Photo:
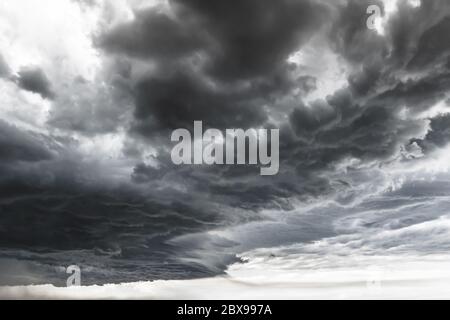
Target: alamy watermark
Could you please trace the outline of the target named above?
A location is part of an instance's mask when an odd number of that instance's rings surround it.
[[[67,274],[71,274],[67,279],[66,283],[67,287],[77,286],[81,286],[81,269],[79,266],[75,265],[70,265],[72,266],[67,267],[66,272]]]
[[[249,129],[245,131],[242,129],[226,129],[224,133],[217,129],[209,129],[203,132],[203,125],[202,121],[194,121],[194,129],[193,138],[188,129],[178,129],[174,130],[171,136],[171,142],[179,142],[173,148],[171,154],[172,162],[177,165],[225,165],[242,165],[246,164],[253,165],[261,165],[260,174],[265,176],[278,174],[279,168],[279,129]]]
[[[382,16],[382,12],[381,8],[377,5],[370,5],[367,9],[366,13],[370,15],[369,16],[366,22],[367,28],[371,30],[377,30],[377,22],[378,24],[380,20],[379,20]]]

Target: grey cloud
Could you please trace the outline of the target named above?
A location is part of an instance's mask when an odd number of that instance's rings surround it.
[[[208,31],[215,47],[210,53],[210,59],[209,69],[213,75],[230,80],[269,74],[285,64],[285,60],[291,52],[300,47],[327,18],[327,7],[320,3],[307,0],[297,1],[261,1],[249,0],[232,3],[222,0],[204,2],[196,0],[182,1],[177,0],[172,2],[178,5],[184,17],[196,19],[201,27]]]
[[[176,21],[164,13],[155,12],[155,9],[147,9],[143,12],[137,11],[134,21],[118,26],[111,30],[103,37],[98,40],[100,46],[109,51],[120,53],[134,57],[150,59],[176,59],[198,50],[204,46],[203,33],[198,29],[193,29],[183,21]]]
[[[450,73],[446,71],[431,73],[423,78],[411,80],[411,79],[404,82],[400,81],[393,88],[381,93],[377,98],[378,102],[395,109],[405,106],[414,112],[420,112],[429,109],[442,100],[446,99],[447,95],[447,89],[450,83]]]
[[[350,75],[348,80],[349,80],[350,87],[356,95],[364,96],[370,93],[371,89],[376,88],[377,81],[380,80],[382,73],[382,67],[381,63],[374,63],[370,65],[368,64],[364,66],[362,71],[358,71]]]
[[[169,279],[212,275],[221,271],[187,261],[178,261],[180,249],[167,243],[171,238],[225,226],[232,220],[237,223],[251,218],[242,212],[228,218],[226,208],[206,199],[199,191],[191,188],[189,193],[179,191],[176,187],[181,181],[173,180],[170,185],[153,177],[149,185],[137,187],[127,183],[111,183],[99,176],[77,154],[70,154],[74,159],[61,157],[40,163],[0,163],[0,256],[16,259],[30,259],[41,266],[80,264],[83,268],[84,284],[93,284],[130,281],[137,281],[144,276],[148,279]],[[48,275],[41,280],[59,284],[59,277]],[[108,272],[103,273],[106,264]]]
[[[445,98],[449,87],[449,71],[439,67],[448,56],[448,46],[442,38],[448,23],[448,1],[422,1],[421,8],[413,8],[402,2],[399,11],[388,24],[385,37],[366,29],[366,9],[370,1],[273,1],[249,0],[236,2],[226,1],[173,0],[171,14],[155,9],[137,10],[135,20],[114,27],[95,40],[112,63],[107,65],[105,74],[90,83],[79,78],[66,89],[56,92],[41,69],[23,69],[17,81],[22,88],[53,99],[47,126],[70,134],[74,132],[89,137],[125,128],[129,145],[123,151],[134,166],[129,180],[117,185],[98,175],[93,163],[86,163],[75,151],[70,138],[44,137],[23,131],[0,121],[0,212],[0,231],[0,247],[13,249],[13,256],[26,249],[41,263],[65,262],[64,253],[92,263],[99,270],[108,265],[111,275],[96,272],[92,282],[190,277],[214,274],[223,270],[225,264],[217,263],[210,269],[204,267],[195,252],[186,255],[197,262],[176,261],[181,251],[189,252],[192,247],[178,247],[174,238],[263,219],[260,209],[292,210],[294,201],[332,200],[341,205],[350,206],[364,193],[360,189],[372,183],[371,166],[380,167],[398,159],[403,146],[415,142],[425,150],[445,146],[449,138],[447,115],[430,119],[430,130],[427,135],[429,120],[413,118]],[[255,166],[176,167],[170,161],[170,130],[181,127],[190,128],[195,120],[202,120],[205,126],[218,128],[279,127],[281,131],[280,174],[273,177],[260,177]],[[320,89],[321,79],[308,75],[302,66],[296,66],[285,61],[291,54],[303,48],[314,35],[329,44],[348,69],[348,86],[316,101],[305,102],[309,93]],[[150,143],[159,153],[151,159],[158,165],[150,166],[133,143]],[[345,175],[335,169],[348,158],[357,158],[361,164],[346,164]],[[327,219],[327,213],[309,220],[311,224]],[[412,119],[405,119],[400,112],[405,107]],[[125,113],[133,110],[131,123],[126,122]],[[274,244],[270,239],[264,239],[264,245]],[[51,145],[50,139],[61,139]],[[417,72],[413,78],[409,72]]]
[[[167,172],[166,170],[162,170],[161,168],[157,168],[150,166],[147,165],[143,163],[139,163],[134,167],[132,176],[132,180],[138,183],[142,183],[151,182],[162,178]]]
[[[138,80],[134,90],[136,99],[136,124],[134,129],[148,136],[152,136],[161,129],[191,126],[194,120],[202,120],[209,126],[222,128],[259,126],[265,123],[267,116],[264,105],[273,105],[278,98],[299,86],[304,95],[315,88],[314,79],[307,76],[293,77],[293,67],[285,61],[289,54],[304,44],[327,16],[328,10],[324,4],[307,1],[282,1],[261,3],[257,1],[248,0],[235,5],[225,1],[214,1],[206,3],[195,1],[172,1],[173,13],[170,17],[154,8],[138,13],[134,21],[115,27],[100,38],[99,43],[106,51],[123,53],[127,56],[154,60],[157,64],[157,72]]]
[[[450,143],[450,114],[443,114],[431,119],[430,124],[430,129],[424,139],[415,139],[410,142],[412,143],[416,143],[420,146],[423,151],[428,152],[435,151],[436,149],[444,147]]]
[[[24,132],[5,122],[0,120],[0,162],[11,162],[18,161],[35,162],[52,159],[53,155],[42,140],[32,133]]]
[[[385,39],[372,30],[368,29],[366,25],[368,17],[367,8],[371,5],[377,5],[381,8],[384,7],[381,1],[359,0],[350,0],[341,4],[337,2],[337,13],[331,29],[329,33],[329,37],[333,48],[337,52],[352,63],[361,63],[374,62],[380,59],[380,57],[387,58],[388,50],[388,45]]]
[[[233,174],[240,170],[192,170],[201,174],[192,174],[188,169],[181,175],[188,177],[191,185],[224,198],[236,205],[246,207],[273,201],[281,203],[290,197],[306,197],[330,194],[337,186],[328,178],[314,179],[315,174],[326,176],[341,161],[349,157],[367,161],[392,161],[399,153],[403,145],[426,132],[427,122],[420,120],[404,120],[399,113],[401,108],[405,106],[417,113],[427,109],[444,97],[447,80],[446,74],[428,75],[422,78],[403,82],[396,77],[400,55],[396,53],[395,57],[388,57],[389,41],[399,41],[399,38],[390,38],[389,32],[401,32],[400,27],[392,25],[385,38],[366,28],[368,2],[349,1],[346,5],[336,4],[337,19],[328,35],[332,41],[333,48],[350,62],[349,87],[341,90],[323,100],[313,102],[306,106],[300,99],[315,87],[315,79],[307,76],[292,78],[292,70],[288,67],[279,71],[287,56],[295,48],[289,46],[290,41],[289,34],[284,39],[286,46],[278,45],[281,60],[262,49],[251,51],[264,43],[271,34],[264,33],[260,39],[255,30],[265,15],[264,10],[258,4],[251,14],[257,15],[256,22],[248,27],[243,34],[256,39],[246,47],[235,40],[241,32],[232,26],[228,20],[221,22],[216,6],[193,1],[179,6],[178,13],[188,17],[196,17],[204,25],[211,24],[209,40],[214,39],[220,43],[225,56],[236,64],[237,71],[206,48],[205,52],[210,54],[206,71],[208,76],[217,81],[215,87],[204,81],[202,71],[186,72],[190,68],[184,64],[176,65],[175,70],[152,76],[139,82],[136,92],[136,110],[137,128],[145,135],[152,136],[160,128],[191,127],[193,120],[202,119],[208,126],[220,128],[264,124],[271,112],[290,112],[280,108],[279,100],[286,99],[294,106],[281,139],[282,143],[281,160],[287,174],[270,180],[270,186],[261,185],[259,178],[249,182],[247,174],[233,180]],[[140,165],[135,168],[134,178],[141,183],[165,176],[156,169]],[[286,23],[273,18],[271,22],[279,23],[281,29],[289,25],[307,37],[309,29],[289,23],[289,14]],[[238,84],[248,78],[254,89],[238,89],[224,85],[224,81]],[[305,185],[290,183],[288,176],[294,172],[305,181]],[[241,70],[239,64],[244,62],[255,70]],[[238,25],[245,19],[238,13],[233,21]],[[227,18],[228,5],[222,4],[220,11]],[[254,62],[247,62],[246,54],[256,57]],[[283,3],[277,10],[284,10],[292,4]],[[295,96],[293,88],[300,89],[300,96]],[[299,2],[296,6],[310,6],[305,2]],[[268,105],[264,111],[257,106]],[[214,25],[212,17],[219,21]],[[258,63],[267,59],[270,63]],[[219,70],[226,65],[228,70]],[[299,37],[296,44],[302,44]]]
[[[398,14],[392,18],[389,26],[392,42],[392,52],[390,58],[401,67],[406,66],[412,66],[417,63],[412,61],[412,60],[423,59],[419,57],[426,53],[420,51],[431,49],[427,55],[430,63],[436,62],[437,57],[442,54],[442,43],[437,49],[425,48],[436,38],[443,36],[441,28],[445,26],[445,17],[450,14],[450,6],[448,2],[444,0],[439,0],[435,1],[422,1],[420,8],[414,8],[408,5],[406,1],[401,1]],[[438,33],[431,36],[433,30]],[[418,63],[415,67],[419,67]]]
[[[437,42],[439,37],[445,37],[445,17],[450,14],[450,6],[446,0],[428,1],[422,1],[421,6],[417,9],[404,0],[398,2],[398,10],[391,18],[386,26],[385,35],[381,36],[366,27],[367,16],[366,12],[367,6],[375,4],[384,7],[381,1],[375,2],[366,0],[362,1],[351,0],[338,8],[338,18],[331,29],[330,38],[336,50],[352,63],[374,64],[382,62],[384,67],[395,68],[403,68],[409,64],[411,60],[426,59],[431,63],[446,50],[445,43],[440,43],[436,48],[430,48],[433,42]],[[420,58],[424,53],[428,56]]]
[[[99,80],[89,81],[81,78],[77,78],[73,80],[68,88],[54,99],[53,103],[53,107],[49,115],[48,124],[53,127],[65,130],[78,132],[88,135],[93,135],[104,133],[116,132],[123,125],[132,104],[132,100],[129,87],[125,84],[127,80],[126,75],[117,74],[111,77],[105,76],[104,84],[100,86],[96,85]]]
[[[175,72],[176,73],[160,78],[151,78],[141,81],[136,88],[136,117],[142,126],[139,130],[143,130],[150,125],[156,127],[173,129],[181,127],[191,128],[194,120],[203,120],[204,125],[218,128],[237,127],[242,127],[246,128],[264,122],[266,116],[261,108],[264,98],[254,94],[250,95],[246,92],[229,92],[214,88],[194,75]],[[151,122],[152,118],[157,122]]]
[[[448,41],[448,30],[450,30],[450,16],[445,18],[425,32],[420,38],[418,43],[417,52],[408,65],[409,68],[417,68],[426,66],[436,62],[436,60],[440,58],[444,60],[450,58],[450,45]]]
[[[313,135],[320,130],[326,130],[328,125],[329,127],[333,122],[338,120],[338,114],[336,113],[336,109],[332,108],[329,104],[324,101],[316,101],[310,106],[302,106],[295,109],[291,115],[290,120],[296,133],[303,136]]]
[[[54,94],[52,90],[52,86],[50,82],[45,74],[42,69],[33,67],[27,67],[19,71],[18,76],[18,85],[25,90],[41,95],[43,98],[54,99]]]
[[[163,175],[151,171],[148,167],[138,166],[135,171],[135,182],[148,183],[147,185],[136,185],[125,182],[113,182],[96,172],[95,168],[73,149],[72,142],[56,136],[44,136],[18,129],[1,121],[0,159],[0,254],[3,258],[33,261],[29,264],[34,273],[33,277],[19,274],[16,282],[1,278],[0,285],[23,282],[64,284],[64,275],[59,276],[50,269],[56,265],[80,264],[83,268],[83,284],[93,284],[130,281],[137,281],[143,277],[147,279],[168,279],[207,276],[222,272],[224,266],[200,265],[193,262],[179,260],[184,250],[168,242],[171,238],[259,218],[256,213],[240,211],[229,218],[227,203],[221,204],[207,199],[198,188],[190,188],[189,192],[180,191],[183,187],[183,177],[169,167],[164,171],[172,177],[168,182],[162,180]],[[139,180],[144,174],[146,179]],[[103,272],[106,265],[108,272]]]
[[[403,120],[399,113],[402,108],[406,108],[411,115],[417,115],[447,98],[449,74],[441,65],[447,62],[449,52],[444,38],[450,7],[446,1],[424,2],[419,8],[414,8],[405,1],[400,1],[398,11],[388,22],[384,36],[380,36],[364,27],[368,16],[364,14],[369,2],[364,1],[349,1],[342,6],[338,6],[338,17],[329,34],[334,50],[347,60],[350,69],[348,90],[339,92],[328,98],[327,102],[332,108],[321,102],[318,107],[297,107],[290,118],[294,130],[300,138],[310,138],[314,145],[308,155],[312,159],[317,159],[315,167],[325,167],[348,155],[367,160],[395,157],[402,145],[415,141],[426,132],[428,122],[417,120]],[[428,136],[435,136],[442,140],[446,139],[446,130],[436,124],[443,121],[439,119],[431,119],[432,128]],[[409,71],[420,72],[420,76],[403,77]]]
[[[316,102],[309,106],[297,107],[290,116],[290,123],[295,135],[291,140],[286,137],[287,133],[283,138],[286,142],[279,154],[288,155],[285,164],[295,165],[299,174],[329,171],[342,160],[350,157],[369,162],[376,160],[380,162],[389,161],[397,156],[402,146],[409,143],[411,139],[422,136],[427,131],[427,120],[417,120],[403,119],[399,111],[403,103],[401,95],[387,103],[384,94],[376,95],[369,99],[360,100],[352,94],[350,89],[339,91],[325,101]]]
[[[10,71],[9,67],[4,59],[4,58],[0,53],[0,78],[2,78],[6,77],[10,75]]]
[[[214,226],[218,227],[224,219],[213,207],[191,202],[185,196],[177,194],[178,200],[171,200],[166,203],[160,200],[151,200],[137,195],[135,191],[122,188],[116,190],[81,188],[74,186],[71,180],[70,187],[60,186],[41,188],[8,184],[6,194],[1,186],[2,194],[0,198],[2,212],[7,213],[0,216],[2,235],[0,239],[0,248],[7,248],[12,252],[22,248],[21,253],[33,256],[32,261],[42,266],[49,266],[77,264],[83,266],[83,284],[94,284],[131,281],[138,281],[144,277],[149,280],[194,277],[216,274],[217,270],[212,270],[192,263],[177,261],[176,246],[167,244],[168,239],[184,234],[203,231]],[[57,274],[44,280],[54,283],[58,280]],[[16,253],[10,253],[11,258],[25,259]],[[0,251],[3,256],[9,256],[7,252]],[[106,265],[108,272],[103,274]]]
[[[315,91],[317,88],[317,79],[311,76],[305,75],[307,76],[300,76],[297,80],[297,84],[299,87],[300,91],[302,95],[306,95],[311,92]]]

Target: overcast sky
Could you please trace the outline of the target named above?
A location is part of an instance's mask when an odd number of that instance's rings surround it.
[[[0,284],[56,283],[60,280],[54,268],[76,264],[84,266],[86,283],[189,278],[220,274],[246,250],[280,247],[277,254],[286,254],[286,246],[305,246],[318,240],[328,244],[315,249],[321,258],[336,249],[347,234],[355,234],[352,244],[371,256],[387,248],[398,254],[404,251],[428,254],[447,250],[450,225],[438,222],[448,214],[450,143],[450,2],[446,0],[421,1],[389,0],[189,0],[151,1],[129,0],[13,0],[0,3]],[[179,128],[192,129],[194,120],[202,120],[205,128],[280,128],[280,172],[274,176],[260,176],[257,166],[174,166],[170,159],[172,130]],[[384,12],[374,31],[367,28],[367,8],[374,3]],[[376,234],[419,226],[420,236],[409,230],[380,239]]]

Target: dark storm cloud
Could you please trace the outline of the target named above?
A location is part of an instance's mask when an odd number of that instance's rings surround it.
[[[178,72],[161,78],[151,78],[140,82],[136,89],[136,118],[141,119],[140,123],[144,126],[140,130],[145,131],[145,124],[156,127],[175,129],[181,127],[192,127],[194,120],[203,120],[207,126],[219,128],[226,128],[232,125],[246,128],[263,122],[266,118],[260,104],[264,102],[263,97],[254,94],[250,95],[246,92],[230,92],[218,90],[203,82],[194,75],[188,75]],[[153,118],[156,122],[152,123]]]
[[[165,185],[163,181],[158,181],[159,175],[150,176],[151,172],[144,167],[135,170],[136,177],[146,174],[145,181],[149,182],[156,188],[137,188],[127,183],[112,183],[105,177],[96,172],[95,163],[86,161],[82,155],[72,149],[76,141],[62,137],[35,133],[21,129],[0,120],[0,250],[6,248],[25,248],[30,251],[38,250],[42,252],[66,250],[86,250],[100,256],[105,255],[111,250],[120,250],[121,254],[118,259],[150,259],[153,248],[161,249],[166,241],[172,237],[187,233],[203,231],[214,226],[218,227],[227,223],[222,210],[212,202],[205,201],[200,194],[180,192],[177,187],[181,183],[176,179]],[[159,259],[169,259],[172,250],[167,246],[167,253],[161,253]],[[235,216],[236,221],[240,220],[239,216]]]
[[[300,170],[304,169],[302,158],[311,159],[314,168],[324,168],[347,156],[368,161],[388,159],[395,156],[401,147],[415,137],[423,135],[427,125],[425,121],[405,119],[401,113],[404,109],[411,115],[417,115],[431,108],[439,102],[447,99],[450,76],[447,70],[441,66],[448,61],[450,53],[446,34],[450,7],[447,1],[422,1],[422,5],[416,9],[405,1],[400,1],[398,11],[394,14],[385,27],[384,35],[379,35],[365,27],[367,18],[365,13],[370,1],[349,1],[340,7],[338,16],[329,35],[332,46],[349,64],[350,70],[348,90],[342,90],[329,97],[325,101],[306,106],[300,104],[290,116],[291,124],[298,138],[311,142],[297,152],[295,157],[299,162]],[[437,135],[442,140],[446,139],[445,129],[437,125],[438,119],[432,119],[432,133],[428,136]],[[420,76],[403,77],[407,71],[419,72]]]
[[[374,63],[372,64],[368,64],[363,67],[361,71],[354,72],[349,78],[348,81],[352,92],[360,96],[364,96],[368,94],[376,85],[376,83],[380,78],[382,74],[382,68],[381,63]]]
[[[58,137],[42,137],[0,122],[0,247],[45,252],[40,258],[45,261],[50,253],[80,250],[97,259],[99,269],[109,264],[121,271],[128,262],[133,272],[140,270],[137,280],[150,272],[148,265],[151,261],[162,261],[157,267],[164,271],[174,265],[172,254],[178,250],[169,241],[174,237],[260,219],[261,208],[293,209],[292,198],[306,203],[312,199],[335,199],[337,203],[349,205],[358,195],[344,193],[356,184],[371,181],[371,176],[357,175],[359,165],[347,165],[345,179],[336,172],[336,167],[345,159],[358,159],[362,165],[381,167],[397,158],[402,147],[414,141],[424,149],[443,147],[449,140],[447,115],[431,119],[431,131],[426,134],[428,121],[417,116],[446,97],[450,83],[449,71],[439,67],[448,57],[449,49],[444,33],[448,26],[448,1],[422,1],[421,8],[414,8],[404,3],[386,27],[386,34],[382,36],[366,28],[368,1],[311,1],[305,0],[183,1],[173,0],[170,14],[158,8],[136,11],[134,20],[114,27],[101,36],[98,43],[115,62],[105,76],[105,83],[89,82],[79,78],[69,84],[71,91],[59,96],[41,69],[24,69],[19,72],[18,83],[22,88],[54,100],[47,124],[51,128],[77,132],[89,137],[102,133],[113,132],[123,124],[131,141],[124,154],[137,161],[129,181],[116,185],[98,173],[95,166],[73,150],[75,141]],[[195,120],[202,120],[205,127],[227,128],[280,127],[280,173],[273,177],[260,177],[256,166],[174,166],[170,159],[170,130],[181,127],[190,128]],[[321,80],[307,74],[303,67],[288,63],[287,58],[305,45],[312,36],[323,37],[348,68],[348,86],[316,101],[305,102],[307,94],[319,88]],[[157,166],[146,164],[136,144],[150,138],[159,153],[151,159]],[[124,124],[123,110],[130,101],[134,101],[131,125]],[[273,115],[282,115],[280,122],[273,121]],[[405,109],[412,118],[404,118]]]
[[[422,1],[420,7],[417,8],[411,5],[405,0],[398,1],[398,9],[390,19],[385,27],[384,35],[380,35],[366,27],[367,17],[366,10],[369,5],[377,4],[383,11],[383,5],[381,1],[357,0],[350,0],[340,7],[338,17],[334,23],[330,33],[330,39],[336,50],[352,63],[361,63],[366,66],[383,61],[383,67],[389,67],[391,73],[393,68],[404,68],[411,60],[426,59],[428,63],[432,63],[447,50],[446,41],[440,42],[438,41],[445,38],[446,16],[450,15],[450,5],[447,0],[427,1]]]
[[[175,16],[171,17],[154,9],[147,9],[142,12],[136,12],[136,17],[132,22],[116,27],[103,36],[99,42],[105,49],[141,58],[151,58],[159,60],[177,59],[194,52],[204,53],[207,60],[207,68],[213,76],[232,80],[260,76],[266,76],[284,65],[288,55],[306,41],[326,17],[327,8],[320,3],[308,0],[294,1],[263,1],[247,0],[234,3],[222,0],[208,1],[176,1],[170,1],[175,9]]]
[[[66,159],[55,159],[36,165],[26,163],[14,166],[4,162],[0,169],[1,176],[0,183],[0,225],[3,231],[0,240],[0,248],[25,247],[29,250],[37,249],[72,250],[121,249],[124,260],[133,253],[145,255],[151,253],[151,246],[158,247],[171,237],[186,233],[202,231],[213,226],[218,227],[224,223],[223,213],[213,204],[202,201],[200,197],[180,192],[168,186],[161,187],[156,180],[151,183],[158,189],[142,190],[126,184],[111,183],[83,167],[89,165]]]
[[[199,207],[194,203],[188,204],[186,196],[178,195],[178,200],[166,204],[162,201],[148,200],[138,195],[130,189],[122,188],[116,190],[104,188],[100,189],[77,185],[72,182],[70,186],[60,184],[43,188],[29,186],[24,182],[10,185],[8,191],[2,186],[2,211],[8,213],[1,216],[1,225],[3,230],[9,230],[0,239],[0,247],[25,246],[29,249],[43,247],[65,250],[108,248],[120,247],[125,255],[127,250],[142,247],[142,254],[146,253],[142,246],[152,244],[152,238],[159,238],[160,242],[170,237],[188,232],[194,232],[204,230],[206,224],[220,225],[217,212],[213,211],[211,207]],[[14,197],[13,191],[22,193],[20,197]],[[24,229],[29,232],[23,233]]]
[[[340,90],[323,101],[317,101],[308,106],[304,105],[298,106],[292,113],[290,117],[291,126],[295,134],[294,138],[290,139],[284,138],[286,143],[283,147],[284,153],[290,155],[290,163],[295,164],[299,172],[319,173],[325,170],[332,170],[334,165],[347,158],[353,158],[369,162],[375,160],[379,163],[395,158],[402,146],[409,143],[411,139],[422,136],[427,131],[427,121],[416,119],[408,119],[403,117],[402,112],[403,108],[408,108],[413,114],[417,114],[431,107],[445,96],[449,78],[447,74],[440,74],[417,80],[410,80],[404,83],[400,82],[392,89],[381,91],[368,97],[364,96],[360,90],[355,90],[355,86]]]
[[[34,263],[38,263],[37,271],[39,267],[77,264],[83,268],[83,284],[97,284],[163,279],[190,278],[215,274],[224,269],[216,270],[210,266],[203,266],[188,262],[179,262],[177,253],[180,249],[175,245],[168,244],[168,240],[174,237],[224,226],[226,219],[218,209],[171,190],[164,190],[171,195],[169,200],[163,193],[144,196],[132,189],[126,187],[116,188],[93,188],[77,184],[68,180],[54,185],[42,187],[31,186],[26,182],[10,182],[5,186],[0,184],[0,234],[0,249],[3,257],[8,257],[29,260],[31,256]],[[58,277],[55,272],[49,272],[48,278],[40,281],[57,283]],[[13,250],[19,249],[19,255]],[[1,249],[9,248],[6,252]]]
[[[166,14],[157,12],[153,9],[148,9],[142,12],[136,12],[136,16],[133,21],[116,27],[108,32],[100,41],[100,45],[109,51],[146,59],[177,59],[203,47],[205,33],[198,29],[193,29],[181,21],[177,21]]]
[[[330,32],[330,38],[331,44],[338,53],[353,63],[372,62],[377,60],[381,56],[386,56],[388,44],[385,39],[372,30],[367,28],[367,20],[369,16],[367,14],[367,8],[371,5],[377,5],[383,9],[382,1],[361,0],[350,0],[341,5],[337,4],[338,13]]]
[[[429,29],[421,36],[419,40],[416,54],[410,62],[408,66],[411,68],[417,68],[426,66],[436,62],[436,60],[444,58],[446,62],[450,55],[450,43],[448,40],[448,32],[450,29],[450,15]]]
[[[426,54],[429,59],[428,67],[429,65],[436,62],[445,49],[445,44],[440,44],[435,48],[429,47],[438,38],[445,39],[445,24],[446,16],[450,16],[450,2],[443,0],[435,1],[421,1],[421,6],[418,8],[414,8],[408,5],[406,1],[400,1],[398,14],[393,17],[389,25],[389,30],[392,43],[392,51],[389,58],[394,61],[401,67],[407,66],[419,68],[420,60],[424,60]],[[423,52],[423,50],[429,51],[429,53]]]
[[[164,72],[152,75],[140,80],[134,88],[135,106],[136,130],[144,135],[149,136],[162,129],[175,129],[180,127],[191,128],[194,120],[203,120],[205,127],[226,128],[245,128],[262,126],[268,119],[268,113],[264,107],[275,105],[276,101],[298,88],[302,94],[314,90],[315,84],[315,78],[305,76],[295,77],[296,66],[285,66],[285,68],[264,77],[260,77],[248,82],[242,82],[238,79],[231,84],[212,83],[199,74],[186,69],[174,70],[169,69]]]
[[[450,115],[449,114],[445,115],[442,115],[432,119],[430,127],[432,128],[428,134],[427,133],[426,139],[441,147],[444,146],[450,142]]]
[[[54,94],[52,90],[52,86],[46,75],[42,69],[33,67],[29,67],[19,70],[18,77],[17,81],[19,86],[25,90],[41,95],[43,98],[54,99]]]
[[[0,120],[0,162],[11,162],[18,161],[35,162],[44,160],[48,160],[52,158],[52,154],[42,141],[31,133],[24,132],[19,130],[15,127],[5,122]]]
[[[132,178],[135,182],[140,183],[150,182],[163,177],[166,172],[165,170],[161,170],[160,168],[156,168],[151,166],[148,166],[143,163],[139,163],[141,164],[136,165],[134,169],[133,170]]]
[[[341,90],[328,97],[326,101],[318,101],[309,106],[302,105],[296,108],[290,116],[291,125],[297,136],[304,141],[308,141],[308,146],[302,146],[307,156],[317,166],[321,163],[330,164],[344,157],[349,156],[370,161],[375,159],[379,160],[386,159],[395,155],[403,144],[408,143],[409,139],[421,136],[426,130],[427,122],[419,119],[405,119],[402,114],[402,110],[406,109],[414,115],[429,109],[446,97],[450,83],[450,76],[446,71],[439,74],[432,74],[415,80],[397,81],[392,89],[379,90],[390,83],[382,83],[376,86],[376,81],[370,80],[371,86],[365,86],[367,79],[350,81],[351,86],[347,89]],[[369,97],[362,95],[368,87],[372,87],[374,93]],[[362,85],[367,87],[362,91],[357,89]],[[297,160],[299,155],[304,155],[300,148]],[[377,79],[378,75],[372,78]]]
[[[70,142],[54,137],[40,137],[1,123],[0,155],[0,251],[2,257],[32,259],[42,266],[81,264],[87,263],[94,270],[85,272],[85,283],[106,283],[138,280],[143,278],[154,279],[195,277],[215,274],[221,270],[186,262],[177,261],[177,245],[170,245],[166,242],[173,237],[226,226],[231,223],[223,206],[208,200],[197,190],[193,189],[188,193],[179,191],[177,187],[183,188],[182,179],[169,179],[162,182],[160,174],[152,174],[148,167],[135,170],[136,182],[140,182],[137,175],[146,175],[145,182],[150,183],[151,188],[109,181],[107,177],[99,175],[93,164],[85,161],[80,154],[70,150]],[[231,218],[236,223],[257,219],[257,213],[237,213]],[[41,281],[56,281],[54,275]],[[101,272],[107,267],[109,274]],[[60,148],[61,143],[66,147]],[[137,268],[143,273],[136,272]]]
[[[412,6],[406,1],[399,1],[397,10],[385,26],[384,35],[379,35],[365,26],[368,15],[364,13],[371,1],[350,1],[339,10],[339,17],[334,24],[330,36],[331,42],[336,51],[349,62],[351,67],[349,81],[350,87],[354,93],[362,97],[375,93],[381,90],[386,91],[383,98],[393,98],[382,103],[395,108],[404,103],[408,106],[425,109],[431,107],[434,101],[440,99],[445,87],[446,76],[441,74],[435,75],[436,71],[431,69],[446,62],[449,52],[446,39],[447,20],[450,15],[450,4],[446,1],[422,1],[421,6],[417,8]],[[414,79],[409,81],[402,80],[398,77],[406,71],[421,72],[423,80]],[[390,90],[385,89],[390,87],[396,87]]]
[[[169,136],[170,130],[180,127],[190,128],[194,120],[203,120],[205,126],[221,128],[267,126],[271,114],[279,112],[289,114],[289,122],[283,126],[281,160],[285,173],[271,179],[267,186],[258,179],[248,179],[248,168],[218,170],[192,169],[180,170],[171,166],[158,169],[141,164],[136,166],[133,178],[138,183],[148,183],[155,179],[164,179],[167,172],[173,171],[186,179],[193,189],[216,194],[237,206],[269,202],[273,200],[327,194],[334,188],[332,180],[313,178],[334,170],[332,166],[349,157],[367,161],[389,161],[396,157],[402,146],[426,131],[426,121],[403,119],[400,110],[405,107],[416,113],[426,110],[443,98],[448,84],[447,74],[428,74],[428,69],[420,79],[402,80],[396,76],[421,47],[427,52],[425,40],[443,14],[433,15],[441,8],[447,7],[446,3],[426,4],[419,8],[414,8],[405,2],[399,3],[401,12],[390,21],[383,37],[366,27],[368,6],[375,3],[368,1],[351,1],[325,5],[321,2],[303,1],[280,1],[276,2],[244,1],[237,3],[222,1],[172,1],[174,11],[170,15],[154,9],[138,12],[134,21],[116,27],[104,35],[100,43],[111,52],[156,63],[157,70],[138,80],[134,90],[136,105],[134,130],[148,137],[158,135]],[[325,99],[306,104],[302,100],[303,96],[316,88],[316,78],[301,73],[301,69],[286,62],[287,57],[305,44],[311,36],[326,31],[332,49],[349,63],[348,86]],[[293,169],[305,182],[304,186],[288,181]],[[292,111],[281,109],[279,102],[282,98],[291,101]],[[409,16],[425,18],[427,22],[416,23]],[[166,155],[160,154],[161,162],[170,161]],[[435,55],[443,55],[444,46]]]
[[[335,109],[328,104],[324,101],[315,101],[311,106],[307,107],[303,105],[296,108],[291,115],[291,122],[294,129],[298,135],[304,136],[313,135],[320,130],[326,130],[328,126],[332,125],[333,122],[339,120]]]
[[[411,142],[416,143],[426,152],[431,151],[444,147],[450,143],[450,117],[449,113],[444,115],[440,115],[430,120],[430,129],[425,138],[423,139],[416,139]]]
[[[310,1],[258,1],[249,0],[232,3],[228,1],[172,1],[174,12],[171,16],[153,9],[136,13],[136,18],[132,22],[115,27],[103,36],[99,42],[105,50],[143,59],[150,59],[157,63],[159,71],[138,81],[135,89],[136,103],[136,130],[150,136],[158,129],[192,126],[193,120],[202,120],[209,126],[222,128],[229,127],[250,127],[264,124],[268,116],[262,106],[270,104],[281,95],[299,85],[304,93],[314,89],[315,83],[311,77],[304,76],[294,80],[291,75],[293,67],[286,62],[287,57],[304,43],[327,16],[327,9],[324,5]]]
[[[405,106],[412,110],[410,111],[417,112],[423,111],[432,108],[436,103],[445,99],[447,95],[450,82],[450,74],[447,70],[443,72],[434,72],[418,80],[408,80],[404,82],[398,82],[394,88],[384,92],[377,97],[377,100],[388,106],[393,106],[390,108],[397,108]]]
[[[200,27],[208,31],[211,37],[213,48],[208,54],[210,59],[209,70],[212,74],[222,78],[233,80],[258,76],[266,76],[285,64],[287,56],[302,45],[321,25],[327,17],[327,8],[318,1],[268,1],[248,0],[235,3],[226,0],[206,1],[193,0],[183,1],[175,0],[171,2],[180,7],[182,18],[193,19],[197,20]]]

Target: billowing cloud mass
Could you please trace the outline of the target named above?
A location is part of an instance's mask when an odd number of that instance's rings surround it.
[[[73,263],[82,266],[84,284],[116,283],[143,280],[196,278],[219,274],[239,268],[239,262],[266,263],[261,256],[276,257],[288,265],[304,253],[311,254],[306,266],[345,263],[335,256],[338,249],[342,257],[391,255],[432,255],[448,250],[449,228],[438,226],[441,218],[447,223],[448,168],[450,133],[450,43],[450,2],[446,0],[423,1],[345,0],[218,0],[122,1],[20,0],[0,3],[0,285],[64,284],[66,275],[60,269]],[[263,177],[256,166],[175,166],[170,159],[172,129],[183,128],[192,129],[194,120],[202,120],[205,128],[280,128],[280,170],[277,176]],[[367,6],[375,4],[383,10],[374,30],[367,28]]]
[[[30,68],[31,69],[25,69],[18,72],[18,85],[23,89],[40,95],[44,98],[52,98],[53,94],[51,89],[51,85],[45,74],[41,71],[43,70]]]

